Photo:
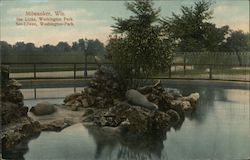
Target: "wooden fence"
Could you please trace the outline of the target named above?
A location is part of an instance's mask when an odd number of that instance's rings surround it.
[[[167,68],[166,68],[164,72],[151,78],[170,79],[168,78],[187,79],[197,79],[220,80],[250,81],[250,52],[232,53],[228,53],[206,52],[202,53],[198,52],[186,52],[175,54],[173,64]],[[39,79],[79,79],[90,78],[93,74],[97,67],[96,63],[90,62],[86,64],[79,62],[76,63],[66,62],[60,63],[62,62],[24,62],[26,63],[18,62],[10,62],[6,63],[2,63],[10,66],[10,77],[16,79],[34,80]],[[87,71],[87,76],[83,74]],[[109,64],[108,62],[103,64]]]

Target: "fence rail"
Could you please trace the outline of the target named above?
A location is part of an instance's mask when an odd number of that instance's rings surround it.
[[[178,62],[174,63],[161,74],[151,77],[152,79],[156,78],[165,79],[173,78],[184,79],[198,79],[221,80],[249,81],[250,81],[250,64],[246,64],[242,65],[238,64],[216,64],[216,65],[208,63],[201,64],[191,63],[186,63],[184,60],[184,63]],[[88,78],[92,77],[97,67],[96,63],[87,63],[87,68],[85,68],[85,64],[81,63],[2,63],[5,65],[9,65],[10,69],[10,78],[19,79],[35,80],[36,79],[81,79]],[[87,76],[84,75],[84,71],[87,71]],[[104,64],[110,64],[109,62]]]
[[[171,78],[186,79],[207,79],[212,80],[216,79],[223,80],[250,81],[250,52],[182,52],[180,53],[176,53],[173,60],[173,64],[164,70],[164,72],[151,78],[158,78],[167,79]],[[77,79],[90,78],[93,74],[97,67],[97,66],[93,61],[93,57],[87,57],[87,62],[81,58],[81,62],[76,56],[75,58],[72,54],[71,58],[59,59],[63,57],[53,56],[47,58],[45,62],[42,58],[41,62],[37,62],[41,59],[31,59],[28,57],[18,55],[14,60],[20,59],[21,62],[12,62],[10,57],[1,63],[10,66],[10,77],[17,79],[29,79],[33,80],[38,79]],[[77,62],[72,62],[73,59]],[[102,63],[105,64],[111,64],[109,63]],[[32,62],[28,60],[33,60]]]

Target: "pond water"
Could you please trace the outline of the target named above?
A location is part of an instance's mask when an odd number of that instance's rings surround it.
[[[105,160],[147,160],[151,159],[174,160],[190,160],[197,159],[201,160],[214,159],[246,159],[250,157],[250,96],[250,91],[247,89],[236,89],[202,86],[198,87],[194,86],[177,85],[179,86],[170,86],[179,89],[185,94],[192,92],[199,92],[201,96],[196,110],[186,118],[180,129],[176,130],[172,129],[166,133],[166,138],[153,137],[131,141],[110,135],[105,135],[97,130],[89,129],[80,124],[74,125],[65,129],[60,132],[43,132],[37,137],[20,144],[11,152],[5,155],[14,159],[41,160],[92,160],[96,159]],[[33,100],[25,100],[26,105],[31,105],[37,102]],[[62,103],[62,99],[53,99],[52,103]]]

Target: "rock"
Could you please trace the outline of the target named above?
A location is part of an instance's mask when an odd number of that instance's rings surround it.
[[[108,126],[109,124],[109,122],[108,122],[106,117],[100,117],[99,124],[102,126]]]
[[[171,105],[175,107],[175,106],[179,106],[183,109],[182,110],[186,111],[192,109],[192,107],[189,101],[184,100],[180,99],[175,100],[171,101]]]
[[[41,130],[44,131],[60,131],[67,127],[71,125],[72,124],[68,123],[64,120],[57,120],[41,125]]]
[[[22,85],[17,81],[14,79],[11,80],[10,79],[7,85],[7,87],[12,88],[20,89]]]
[[[102,127],[106,126],[113,127],[119,127],[123,131],[128,133],[137,134],[150,134],[169,128],[170,119],[169,115],[163,112],[156,110],[151,110],[143,107],[137,106],[132,106],[125,102],[122,102],[111,108],[107,111],[103,110],[99,110],[99,112],[95,113],[94,117],[94,123]]]
[[[77,111],[79,107],[81,107],[82,106],[80,102],[76,101],[75,102],[72,106],[71,104],[71,110],[73,111]]]
[[[92,106],[95,102],[95,97],[93,96],[86,96],[86,99],[88,103],[88,106]]]
[[[64,104],[67,106],[70,106],[74,104],[75,103],[75,99],[71,99],[73,100],[70,100]]]
[[[19,89],[15,88],[6,88],[6,91],[5,89],[4,94],[3,101],[7,101],[12,102],[19,105],[19,106],[23,106],[23,95],[21,91]]]
[[[82,117],[87,116],[94,113],[94,110],[90,108],[88,108],[88,110],[87,108],[82,116],[84,116]]]
[[[30,109],[30,112],[34,113],[33,114],[38,116],[47,115],[54,113],[56,110],[55,106],[54,105],[47,102],[43,102],[39,103],[34,106]]]
[[[132,104],[137,105],[150,109],[158,109],[158,106],[157,105],[153,103],[148,101],[146,97],[136,90],[132,89],[128,90],[126,93],[126,97],[129,103],[130,102]]]
[[[182,101],[180,104],[180,105],[184,111],[192,110],[192,107],[189,101]]]
[[[82,122],[93,122],[95,118],[94,117],[92,114],[91,115],[85,116],[82,118]]]
[[[73,93],[73,94],[66,96],[64,100],[64,103],[66,103],[70,101],[74,101],[77,97],[83,95],[80,93]]]
[[[171,109],[170,109],[165,113],[168,114],[170,117],[170,122],[173,124],[179,123],[181,121],[181,117],[180,116],[175,110]]]
[[[23,117],[27,116],[28,108],[29,107],[21,107],[17,104],[12,102],[2,102],[1,105],[1,114],[2,124],[4,125],[12,122],[16,122],[19,121],[20,118]]]
[[[85,98],[81,100],[82,106],[85,108],[89,106],[88,102],[86,98]]]
[[[174,97],[175,98],[182,97],[182,95],[178,89],[170,88],[166,88],[165,90],[166,94],[167,94]]]
[[[143,108],[136,107],[132,107],[126,111],[126,116],[129,122],[129,126],[127,123],[127,131],[131,133],[140,134],[153,134],[153,133],[161,131],[168,128],[169,127],[169,122],[170,118],[169,115],[163,112],[159,111],[155,110],[157,111],[146,110]]]
[[[17,123],[17,125],[12,126],[14,127],[4,127],[2,131],[1,137],[2,147],[3,152],[12,148],[19,143],[25,139],[38,134],[41,132],[41,126],[39,122],[35,121],[31,121],[24,117],[19,120],[21,121]]]
[[[191,94],[187,97],[185,97],[185,100],[189,101],[193,107],[195,105],[200,97],[199,93],[193,93]]]

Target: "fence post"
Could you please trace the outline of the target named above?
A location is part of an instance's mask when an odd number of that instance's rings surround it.
[[[34,99],[38,98],[37,97],[36,92],[36,88],[34,88]]]
[[[184,54],[184,62],[183,66],[184,72],[184,77],[186,74],[186,51]]]
[[[76,79],[76,64],[74,62],[74,79]]]
[[[169,78],[171,78],[171,65],[169,65]]]
[[[209,68],[209,79],[210,79],[214,78],[212,76],[212,65],[210,63]]]
[[[85,79],[87,76],[87,53],[85,53],[85,61],[84,74]]]
[[[36,64],[34,64],[34,79],[36,79]]]

